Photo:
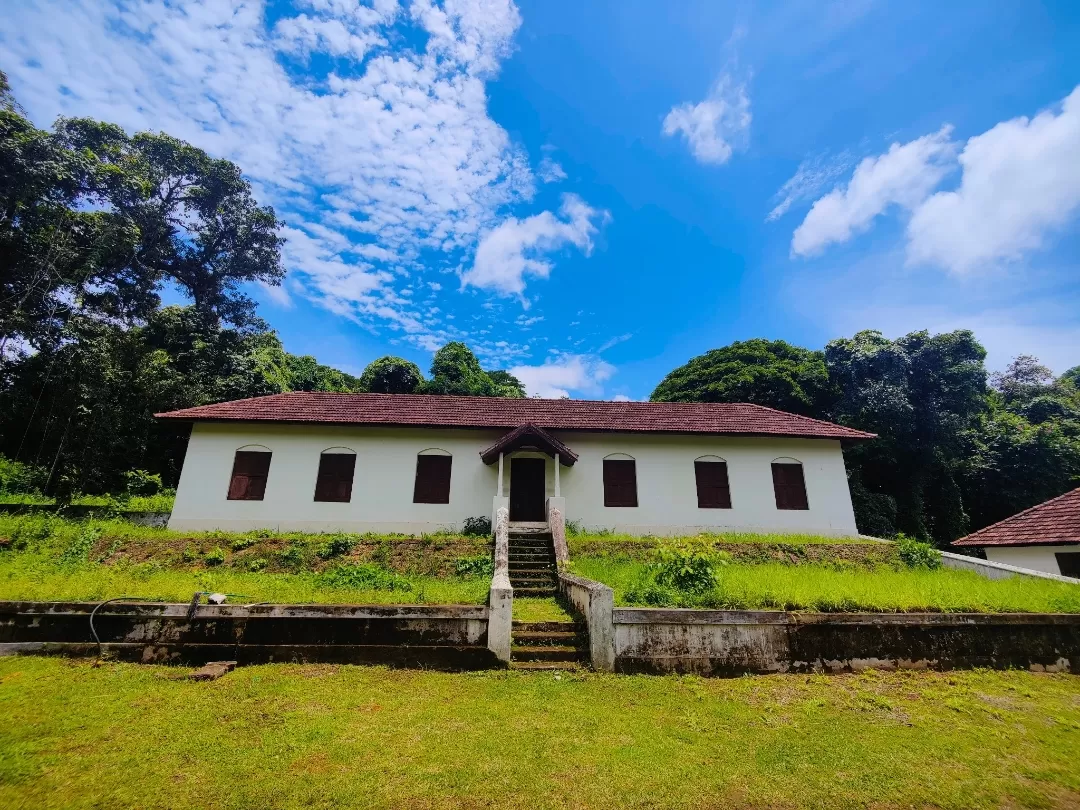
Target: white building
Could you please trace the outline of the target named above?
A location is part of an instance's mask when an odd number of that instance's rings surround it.
[[[866,440],[874,435],[821,421],[750,404],[657,403],[297,392],[197,407],[157,415],[162,419],[193,424],[170,527],[187,530],[271,528],[277,530],[426,533],[459,528],[467,517],[491,516],[500,503],[509,505],[511,521],[545,521],[549,507],[557,504],[566,519],[586,528],[641,534],[682,534],[711,530],[766,531],[856,535],[841,443]]]
[[[989,561],[1065,576],[1080,578],[1080,487],[953,542],[952,546],[981,548]]]

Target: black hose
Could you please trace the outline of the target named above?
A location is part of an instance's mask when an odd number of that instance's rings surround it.
[[[90,628],[92,636],[97,646],[97,652],[99,660],[102,656],[103,652],[103,646],[97,633],[94,624],[94,618],[99,609],[105,605],[113,602],[124,601],[156,601],[152,598],[128,596],[123,596],[106,600],[96,606],[91,613],[90,618]]]

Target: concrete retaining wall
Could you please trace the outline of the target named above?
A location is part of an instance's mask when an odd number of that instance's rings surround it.
[[[713,675],[786,672],[848,672],[866,669],[943,669],[981,667],[1080,672],[1080,615],[1034,614],[814,614],[759,611],[721,611],[620,608],[613,611],[616,671]]]
[[[612,671],[615,666],[615,650],[613,617],[613,591],[610,587],[586,578],[560,571],[558,578],[558,588],[560,593],[584,619],[588,630],[591,663],[594,669],[602,671]]]
[[[139,525],[162,528],[167,525],[171,512],[135,511],[117,511],[110,507],[100,506],[63,506],[36,504],[0,504],[0,513],[9,514],[32,514],[57,513],[68,518],[108,517],[115,516]]]
[[[124,659],[153,663],[201,664],[211,660],[237,660],[240,664],[295,661],[381,664],[453,670],[488,668],[499,663],[487,648],[488,608],[484,606],[401,606],[309,605],[200,606],[190,619],[188,604],[118,602],[100,607],[93,621],[105,651]],[[96,605],[91,603],[0,602],[0,654],[47,653],[92,656],[98,652],[90,627],[90,616]]]

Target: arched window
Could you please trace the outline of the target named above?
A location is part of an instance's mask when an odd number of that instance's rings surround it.
[[[429,448],[418,453],[414,486],[414,503],[448,504],[450,500],[450,491],[452,460],[452,454],[439,448]]]
[[[348,447],[333,447],[321,452],[313,501],[320,502],[350,502],[355,470],[356,453]]]
[[[272,455],[271,450],[263,445],[244,445],[236,451],[227,496],[227,500],[263,500],[265,492]]]
[[[613,453],[603,459],[604,505],[608,507],[638,507],[638,502],[636,479],[636,462],[633,457],[623,453]]]
[[[801,462],[793,458],[777,458],[771,464],[776,506],[777,510],[808,510],[808,504],[803,467]]]
[[[713,455],[706,455],[698,458],[694,461],[698,508],[714,508],[731,509],[731,500],[727,464],[723,458]]]

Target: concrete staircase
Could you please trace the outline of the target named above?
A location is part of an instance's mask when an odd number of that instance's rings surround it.
[[[530,597],[550,597],[555,595],[557,588],[557,573],[552,533],[546,523],[529,524],[511,523],[508,532],[508,551],[509,575],[515,598]]]
[[[579,670],[588,662],[588,647],[587,632],[583,624],[570,621],[525,622],[513,621],[510,669],[535,671],[540,670]]]

